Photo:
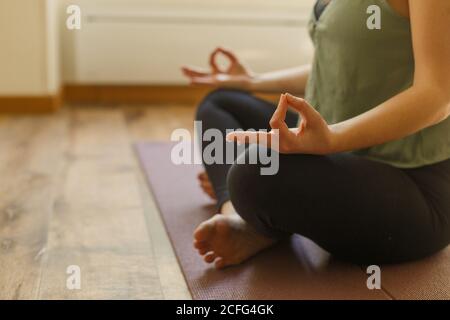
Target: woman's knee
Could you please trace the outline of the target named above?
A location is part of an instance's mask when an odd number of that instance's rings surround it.
[[[259,192],[256,192],[256,188],[260,187],[259,179],[258,166],[249,164],[237,164],[233,164],[228,173],[227,183],[230,194],[234,201],[234,202],[239,203],[252,200],[249,197],[253,196]]]
[[[259,208],[261,199],[259,195],[260,193],[259,189],[262,187],[259,180],[258,165],[242,164],[234,164],[230,169],[228,173],[227,182],[230,199],[238,214],[245,220],[253,224],[259,219],[260,212]]]
[[[219,88],[221,89],[216,89],[212,91],[203,99],[198,108],[196,114],[196,121],[203,121],[209,119],[215,108],[221,108],[224,103],[229,100],[230,96],[237,92],[235,90],[227,89]]]
[[[284,221],[288,210],[279,210],[298,206],[304,204],[307,200],[312,191],[316,192],[320,191],[317,181],[319,175],[318,171],[317,162],[326,161],[320,157],[314,157],[306,155],[288,155],[278,154],[278,157],[274,157],[271,161],[277,162],[278,169],[276,173],[272,175],[263,174],[262,170],[268,166],[259,162],[256,164],[248,164],[249,154],[252,152],[257,153],[257,146],[251,146],[245,154],[241,155],[240,163],[247,163],[245,164],[234,164],[230,169],[228,175],[228,189],[232,203],[240,215],[252,215],[256,214],[266,221]],[[317,186],[311,190],[311,185]],[[246,159],[242,159],[245,155]]]
[[[261,169],[264,166],[260,164],[234,164],[230,169],[228,175],[228,189],[231,201],[238,214],[250,225],[260,233],[269,237],[280,238],[289,234],[279,227],[284,225],[287,216],[283,210],[279,210],[283,207],[283,199],[279,192],[283,190],[280,178],[276,175],[261,175]]]
[[[237,211],[242,215],[260,214],[263,208],[267,208],[267,204],[271,201],[270,199],[271,195],[277,187],[276,176],[263,175],[261,172],[264,167],[261,163],[252,164],[242,161],[242,164],[235,163],[230,169],[228,173],[228,177],[227,181],[230,198]],[[246,153],[240,156],[243,157],[247,155],[247,160],[249,152],[255,151],[256,147],[252,145]]]

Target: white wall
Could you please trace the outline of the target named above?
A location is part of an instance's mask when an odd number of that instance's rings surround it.
[[[0,54],[0,95],[47,95],[54,94],[58,91],[60,82],[59,77],[58,43],[56,11],[56,0],[0,0],[0,41],[1,45]]]
[[[145,84],[152,83],[171,84],[184,83],[178,67],[183,64],[206,65],[208,52],[217,45],[223,45],[233,48],[251,67],[260,72],[304,63],[310,61],[312,54],[312,47],[308,38],[305,24],[310,14],[314,0],[72,0],[60,0],[61,26],[61,46],[64,83],[114,83]],[[79,4],[82,10],[83,24],[81,31],[69,30],[65,29],[66,9],[69,4]],[[231,25],[234,18],[243,21],[258,20],[259,22],[270,19],[284,21],[288,24],[295,20],[303,20],[303,26],[287,27],[279,25],[258,27],[243,24]],[[185,23],[186,18],[190,21],[212,17],[212,21],[199,23]],[[214,21],[217,17],[228,19],[226,27]],[[165,17],[172,22],[161,23]]]
[[[47,6],[46,11],[47,17],[46,24],[47,35],[46,39],[47,43],[46,49],[47,65],[47,83],[49,92],[54,93],[58,92],[61,88],[62,84],[61,68],[60,39],[59,10],[58,5],[58,0],[46,0]]]

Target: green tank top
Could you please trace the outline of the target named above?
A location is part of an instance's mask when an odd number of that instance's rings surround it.
[[[306,89],[306,98],[322,115],[331,125],[356,116],[371,109],[412,86],[414,74],[414,61],[410,21],[393,10],[387,0],[333,0],[318,19],[313,14],[308,28],[315,47],[315,56],[312,70]],[[445,121],[402,139],[365,149],[354,151],[356,154],[401,168],[414,168],[450,159],[450,117]],[[369,30],[366,20],[371,16],[367,12],[369,5],[377,5],[381,10],[381,29]]]

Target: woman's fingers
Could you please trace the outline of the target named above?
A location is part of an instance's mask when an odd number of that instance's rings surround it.
[[[218,74],[227,73],[220,69],[217,63],[217,55],[222,54],[229,59],[232,65],[238,63],[238,60],[234,53],[229,50],[219,47],[214,50],[211,54],[209,59],[209,63],[211,68],[211,71],[200,68],[189,66],[183,66],[181,69],[184,75],[191,79],[194,84],[208,84],[208,85],[212,84],[212,80],[213,80],[211,76],[214,74]]]
[[[210,56],[209,63],[213,73],[219,73],[223,72],[218,68],[217,61],[216,62],[217,56],[220,52],[219,48],[216,48],[211,54]]]
[[[237,131],[230,133],[226,137],[227,142],[236,142],[239,144],[257,144],[265,146],[270,148],[273,144],[273,139],[277,138],[274,132],[254,131]]]
[[[278,146],[285,146],[290,143],[291,139],[295,134],[291,131],[285,121],[286,116],[289,106],[286,95],[284,93],[280,99],[279,103],[270,121],[270,125],[273,130],[270,132],[258,131],[260,132],[252,131],[236,131],[227,135],[227,141],[233,141],[242,144],[257,144],[269,147],[275,146],[274,139],[277,139],[276,144]]]
[[[210,72],[206,70],[200,68],[188,66],[183,66],[181,69],[184,75],[188,77],[202,77],[210,75]]]
[[[226,49],[222,47],[220,47],[219,46],[218,51],[224,55],[229,59],[232,64],[237,63],[238,63],[238,59],[236,55],[230,50]]]
[[[223,47],[218,47],[211,53],[210,58],[210,65],[213,72],[214,73],[226,73],[222,70],[221,70],[217,63],[217,57],[219,54],[223,54],[230,61],[231,67],[236,64],[239,63],[238,59],[235,54],[231,51],[227,49],[221,48]]]
[[[309,140],[298,139],[299,135],[303,132],[309,123],[313,133],[322,128],[314,125],[321,123],[317,120],[323,120],[319,113],[303,99],[295,97],[289,94],[281,95],[280,101],[271,119],[270,124],[273,130],[270,132],[258,131],[235,131],[226,136],[227,141],[233,141],[242,144],[257,144],[274,149],[282,153],[295,153],[303,150],[305,141],[307,145]],[[292,107],[300,113],[302,120],[299,129],[289,129],[285,121],[289,106]],[[323,121],[321,122],[325,125],[327,124]]]
[[[308,122],[315,119],[318,114],[316,110],[311,106],[303,99],[301,98],[295,97],[289,94],[286,94],[287,101],[289,105],[300,113],[302,120],[301,124],[303,128],[307,126]]]
[[[206,76],[204,77],[195,77],[191,78],[191,84],[196,85],[205,85],[210,86],[215,85],[216,82],[215,81],[211,76]]]
[[[279,129],[285,122],[285,120],[288,108],[288,103],[287,105],[285,94],[282,94],[280,98],[279,103],[270,121],[270,124],[271,128],[275,129]]]
[[[281,95],[279,103],[270,121],[270,125],[272,129],[276,129],[280,130],[280,135],[285,135],[289,133],[289,128],[287,125],[285,121],[287,112],[289,107],[285,94],[284,94],[282,95]]]
[[[207,85],[209,86],[214,84],[214,80],[209,72],[202,69],[191,67],[182,67],[182,71],[185,76],[189,79],[192,85]]]

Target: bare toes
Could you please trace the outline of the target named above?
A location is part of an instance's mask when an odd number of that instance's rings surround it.
[[[200,241],[194,240],[193,244],[196,249],[202,249],[208,246],[209,245],[208,242],[204,241]]]
[[[210,252],[204,256],[204,261],[208,263],[210,263],[214,262],[214,261],[217,257],[217,256],[214,252]]]
[[[210,245],[207,243],[203,243],[201,244],[194,244],[195,249],[196,248],[200,255],[203,255],[211,251]]]
[[[209,184],[205,184],[201,183],[201,189],[210,197],[214,199],[216,199],[216,196],[214,191],[211,185]]]
[[[217,198],[215,194],[215,192],[214,194],[211,190],[211,192],[207,192],[207,195],[214,200],[217,200]]]
[[[199,224],[201,225],[194,231],[194,239],[198,242],[206,242],[212,237],[213,233],[214,226],[211,223],[207,222],[206,223]]]
[[[201,180],[200,183],[201,187],[204,189],[211,189],[212,186],[210,182],[208,181]]]
[[[226,267],[226,264],[224,258],[219,257],[215,262],[215,268],[218,269],[222,269]]]
[[[211,196],[211,195],[215,195],[212,186],[208,184],[203,184],[202,182],[201,186],[202,190],[206,193]]]
[[[215,200],[217,200],[213,187],[206,172],[202,172],[198,174],[198,179],[200,183],[200,186],[205,193],[211,198]]]
[[[203,180],[209,180],[206,172],[204,171],[198,174],[198,179]]]
[[[198,251],[199,255],[203,256],[212,250],[209,249],[211,248],[205,248],[201,249],[198,249]]]

